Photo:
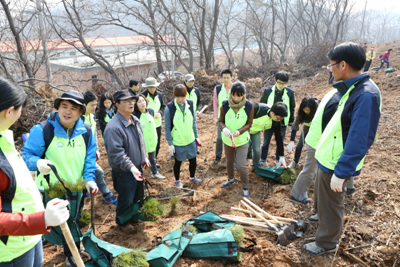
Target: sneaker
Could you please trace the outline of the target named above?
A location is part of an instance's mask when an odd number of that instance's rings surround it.
[[[75,261],[71,255],[70,257],[66,257],[66,267],[77,267],[77,265]]]
[[[352,194],[357,190],[354,188],[347,188],[346,193],[350,195],[351,194]]]
[[[222,186],[220,187],[225,188],[231,185],[235,184],[235,179],[230,180],[232,179],[227,179],[222,185]]]
[[[249,192],[249,190],[247,189],[243,189],[243,197],[249,198],[250,197]]]
[[[128,222],[128,224],[120,226],[119,227],[122,232],[126,233],[130,233],[130,234],[135,232],[135,231],[134,227],[130,224]]]
[[[190,182],[195,182],[193,181],[198,182],[202,182],[202,179],[195,177],[189,177]]]
[[[158,168],[162,167],[157,163],[156,166]]]
[[[266,161],[261,161],[260,164],[261,167],[267,167],[268,166]]]
[[[312,255],[320,255],[325,253],[334,252],[337,250],[337,244],[334,248],[330,249],[326,249],[322,248],[317,245],[316,246],[316,242],[312,242],[304,245],[303,248],[304,249]]]
[[[157,179],[165,179],[165,176],[161,175],[157,170],[157,173],[152,175],[152,178]]]
[[[117,199],[114,195],[110,195],[112,196],[106,197],[105,196],[104,201],[108,203],[113,205],[117,205],[118,204],[118,200]]]
[[[307,198],[302,200],[299,200],[297,199],[292,196],[291,197],[290,199],[293,201],[295,201],[303,204],[306,205],[312,202],[312,199],[311,198]]]
[[[292,161],[288,167],[289,168],[293,168],[298,164],[294,161]]]
[[[183,188],[183,186],[180,180],[176,180],[175,183],[175,187],[178,188]]]
[[[216,157],[213,163],[215,164],[215,165],[220,163],[221,159],[221,157]]]
[[[85,199],[92,197],[90,196],[92,195],[87,193],[85,196]]]
[[[314,215],[309,216],[309,218],[308,218],[310,221],[317,222],[319,221],[319,217],[318,214],[314,214]]]

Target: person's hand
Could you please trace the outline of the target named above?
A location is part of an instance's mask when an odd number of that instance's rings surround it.
[[[337,192],[342,192],[343,190],[343,184],[345,180],[346,179],[338,178],[334,173],[331,179],[330,186],[332,191]]]
[[[287,147],[287,151],[289,154],[293,153],[295,148],[294,141],[290,141]]]
[[[217,125],[219,122],[219,120],[214,118],[214,123]]]
[[[141,172],[134,166],[132,166],[130,170],[132,174],[138,182],[139,181],[143,181],[143,179],[141,177]]]
[[[223,132],[224,135],[229,138],[232,134],[230,130],[226,127],[225,127],[222,132]]]
[[[144,168],[151,167],[151,165],[149,159],[146,157],[144,165]]]
[[[278,167],[283,167],[287,168],[284,156],[280,156],[279,159],[277,166]]]
[[[96,151],[96,160],[97,162],[100,158],[100,152],[98,151]]]
[[[292,130],[292,126],[288,125],[287,126],[286,128],[286,132],[287,134],[291,133]]]
[[[196,111],[196,116],[199,116],[200,112],[198,111]]]
[[[37,167],[40,173],[44,175],[48,175],[50,173],[51,169],[48,165],[49,164],[55,165],[49,160],[45,159],[39,159],[36,164]]]
[[[194,139],[196,140],[196,142],[197,146],[201,147],[202,145],[202,144],[199,138]]]
[[[233,137],[237,137],[241,134],[240,133],[238,130],[233,133]]]
[[[69,211],[67,208],[69,201],[67,200],[62,200],[58,198],[54,198],[48,202],[44,213],[45,225],[46,227],[53,226],[58,226],[67,221],[70,215]]]
[[[88,193],[92,194],[96,194],[98,192],[98,188],[96,183],[93,181],[88,181],[86,184],[86,188],[88,192]]]
[[[154,115],[154,119],[160,119],[161,118],[161,114],[159,112],[155,112]]]
[[[175,148],[174,145],[170,145],[168,148],[169,152],[169,155],[173,156],[175,152]]]

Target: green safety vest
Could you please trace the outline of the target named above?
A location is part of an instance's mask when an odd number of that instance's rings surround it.
[[[195,140],[195,136],[193,130],[193,117],[192,113],[189,108],[189,103],[185,102],[185,108],[183,114],[175,98],[174,103],[176,110],[173,119],[173,127],[171,131],[172,139],[174,145],[179,146],[185,146],[191,144]]]
[[[79,179],[83,179],[83,174],[86,155],[86,145],[83,137],[84,136],[80,135],[70,139],[56,136],[55,135],[47,150],[46,149],[45,158],[51,161],[55,165],[60,176],[64,181],[68,181],[74,183]],[[42,190],[48,187],[47,182],[43,176],[43,174],[39,174],[36,179],[36,184],[38,188]],[[52,172],[50,172],[50,183],[58,182],[58,180]]]
[[[288,116],[284,118],[284,125],[287,126],[291,115],[290,110],[290,99],[287,93],[287,92],[286,88],[282,89],[284,90],[282,97],[282,101],[287,107]],[[271,92],[269,96],[266,104],[271,107],[276,103],[274,103],[276,86],[275,85],[271,88]]]
[[[161,103],[157,94],[154,98],[154,99],[151,97],[149,91],[147,95],[148,103],[147,108],[149,108],[153,109],[155,113],[158,113],[160,111],[161,107]],[[156,119],[155,117],[154,119],[156,127],[161,127],[162,123],[162,119],[160,115],[160,118]]]
[[[235,115],[234,111],[231,108],[226,112],[225,117],[225,126],[230,130],[232,134],[236,131],[243,127],[246,124],[248,116],[245,110],[245,104]],[[245,132],[238,136],[239,137],[234,137],[234,142],[237,147],[238,147],[245,144],[249,141],[250,137],[250,135],[249,131],[245,131]],[[224,135],[225,134],[221,133],[222,141],[227,145],[231,147],[232,147],[232,140]],[[225,104],[228,105],[228,103]]]
[[[305,126],[310,127],[311,126],[311,122],[305,122],[304,124]]]
[[[197,105],[198,97],[196,93],[194,86],[191,91],[189,95],[188,93],[186,99],[192,100],[193,102],[194,113],[195,112],[197,111]]]
[[[89,118],[85,115],[83,115],[84,119],[84,123],[85,123],[91,126],[92,131],[93,135],[95,141],[97,142],[97,131],[96,122],[94,118],[93,114],[89,114]],[[107,116],[108,118],[108,115]]]
[[[25,163],[18,152],[15,150],[12,130],[1,131],[2,136],[0,139],[0,147],[14,174],[15,183],[16,187],[14,196],[11,202],[12,213],[20,213],[27,214],[44,211],[44,207],[41,198],[40,194],[37,188]],[[34,247],[41,240],[41,235],[17,236],[8,236],[6,245],[0,240],[0,262],[8,262],[24,254]]]
[[[312,121],[307,135],[305,141],[309,146],[315,149],[316,149],[318,143],[322,134],[322,118],[325,108],[326,105],[333,96],[337,91],[337,89],[332,89],[334,90],[329,91],[323,98],[318,106],[317,110]]]
[[[330,170],[334,170],[336,165],[344,150],[342,133],[341,118],[343,110],[351,92],[354,88],[356,84],[353,84],[342,97],[339,102],[338,107],[335,113],[323,132],[316,148],[315,158],[317,159],[319,163]],[[355,171],[359,171],[362,167],[365,159],[365,155],[357,166]],[[380,111],[382,106],[382,101],[380,104]],[[322,122],[321,115],[321,124]]]
[[[104,121],[108,123],[111,119],[108,114],[105,114],[104,119]]]
[[[273,120],[272,119],[268,114],[264,115],[264,116],[254,119],[252,125],[250,129],[250,134],[254,134],[264,130],[267,130],[271,128]]]
[[[221,86],[221,87],[220,91],[217,96],[218,98],[218,119],[220,115],[220,109],[222,105],[223,101],[228,100],[231,89],[230,88],[228,92],[227,93],[224,85],[223,83]]]
[[[156,150],[157,142],[157,133],[154,119],[152,115],[148,112],[144,112],[146,113],[141,113],[140,120],[141,125],[143,133],[145,144],[146,149],[146,153],[151,153],[155,151]]]

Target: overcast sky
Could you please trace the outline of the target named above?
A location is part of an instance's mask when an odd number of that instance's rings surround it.
[[[367,0],[367,9],[375,9],[382,10],[387,9],[392,14],[400,13],[400,1],[398,0]],[[365,4],[365,0],[352,0],[357,4],[355,4],[357,8],[362,9],[364,8]]]

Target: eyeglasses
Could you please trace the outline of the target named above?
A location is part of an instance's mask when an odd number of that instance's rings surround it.
[[[288,83],[286,82],[278,81],[276,83],[281,85],[285,85]]]
[[[127,100],[122,100],[119,102],[127,103],[131,103],[135,104],[136,102],[136,100],[132,99],[125,99]]]
[[[341,63],[341,61],[333,64],[331,64],[327,65],[327,66],[330,70],[332,66],[337,65]]]

